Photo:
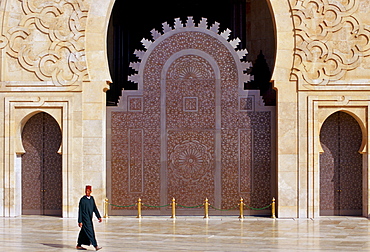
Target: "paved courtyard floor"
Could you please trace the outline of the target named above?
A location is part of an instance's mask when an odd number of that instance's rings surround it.
[[[158,216],[154,217],[144,217],[140,219],[133,217],[113,217],[104,219],[102,223],[94,222],[98,244],[103,247],[102,251],[110,252],[121,251],[254,251],[370,251],[370,222],[367,218],[355,217],[323,217],[315,219],[275,219],[259,217],[247,217],[241,221],[236,217],[212,216],[208,220],[197,216],[187,217],[183,216],[177,217],[175,221],[170,218]],[[75,247],[79,229],[77,225],[77,219],[71,218],[62,218],[42,216],[23,216],[15,218],[0,218],[0,251],[77,251]],[[90,246],[87,251],[93,251],[94,247]]]

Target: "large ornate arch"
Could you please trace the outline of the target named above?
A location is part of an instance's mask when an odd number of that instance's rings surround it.
[[[40,1],[22,1],[10,0],[1,2],[0,6],[1,20],[0,48],[9,51],[12,64],[4,63],[4,56],[1,63],[2,71],[0,77],[6,76],[6,80],[14,79],[18,80],[2,86],[2,97],[5,101],[0,109],[6,114],[1,131],[6,133],[1,143],[8,148],[3,160],[4,169],[1,169],[0,176],[11,178],[0,182],[0,187],[5,188],[4,192],[9,192],[9,196],[2,193],[0,198],[7,199],[1,207],[4,216],[17,216],[15,192],[15,185],[7,182],[14,179],[14,161],[12,157],[14,151],[22,153],[22,148],[18,148],[17,129],[22,122],[17,113],[32,107],[33,111],[48,109],[49,104],[54,103],[61,110],[63,130],[63,173],[66,186],[62,195],[67,195],[63,202],[63,216],[76,216],[76,200],[80,193],[75,191],[84,181],[97,183],[100,189],[95,190],[95,195],[101,198],[105,196],[105,164],[100,162],[105,159],[105,93],[111,80],[107,60],[106,37],[110,16],[115,0],[89,1],[84,0]],[[276,88],[286,84],[289,77],[293,47],[292,22],[290,15],[289,1],[268,0],[276,26],[277,48],[276,61],[273,78]],[[13,43],[12,37],[26,43],[29,48],[34,49],[45,47],[44,53],[36,51],[39,58],[35,57],[27,51],[20,51]],[[15,103],[18,120],[13,120],[15,115],[12,109]],[[7,73],[5,66],[13,68],[13,73]],[[31,26],[32,37],[25,28]],[[62,75],[72,69],[72,74]],[[58,52],[53,51],[53,46],[57,46]],[[95,171],[92,173],[84,173],[79,171]],[[3,23],[9,21],[7,28]],[[48,102],[39,104],[39,100]],[[52,32],[48,38],[49,28]],[[33,91],[27,93],[27,98],[24,91]],[[91,176],[96,173],[102,176]],[[33,57],[23,57],[24,54]],[[58,62],[58,56],[63,60]],[[65,33],[66,37],[58,32]],[[22,61],[20,66],[18,59]]]
[[[142,40],[145,50],[136,50],[135,54],[140,60],[129,65],[138,72],[128,78],[138,84],[138,90],[124,90],[117,108],[109,107],[107,119],[111,154],[108,158],[111,182],[112,193],[107,193],[116,204],[123,204],[122,199],[131,200],[140,195],[152,204],[165,204],[169,198],[175,196],[186,205],[194,204],[203,197],[207,197],[218,207],[231,207],[234,195],[246,195],[245,202],[255,205],[266,204],[271,200],[274,164],[271,143],[274,133],[274,108],[265,107],[258,91],[244,90],[244,82],[250,81],[250,76],[243,71],[251,65],[241,60],[248,51],[236,49],[240,39],[229,39],[231,30],[219,31],[219,23],[208,24],[206,17],[196,24],[191,17],[183,21],[176,17],[174,24],[163,23],[161,31],[151,30],[152,38]],[[194,160],[187,162],[186,153],[190,153],[203,160],[196,165]],[[195,175],[180,175],[185,164],[190,166]],[[128,214],[122,210],[114,208],[114,214]],[[118,188],[123,188],[119,194],[116,193]],[[208,170],[205,174],[199,171]]]
[[[267,0],[267,2],[270,7],[275,26],[276,48],[276,56],[272,79],[274,86],[278,91],[278,94],[286,93],[291,91],[295,94],[296,90],[295,84],[289,81],[293,65],[294,45],[294,37],[293,20],[291,16],[291,9],[289,1]],[[109,83],[110,79],[106,57],[106,45],[104,40],[102,44],[102,37],[105,37],[108,25],[110,14],[114,4],[115,0],[106,0],[98,2],[94,1],[91,3],[86,32],[86,59],[90,78],[102,80],[101,77]],[[297,136],[294,130],[296,123],[295,115],[297,111],[297,100],[290,95],[278,100],[281,110],[284,110],[285,103],[289,108],[287,113],[293,118],[288,118],[284,121],[279,118],[279,110],[277,114],[278,130],[278,143],[283,142],[290,142],[292,147],[287,148],[288,154],[277,152],[278,166],[286,162],[291,163],[293,159],[297,165],[296,152],[290,150],[295,149],[297,142],[294,140]],[[291,211],[291,201],[289,199],[288,202],[284,201],[279,205],[281,211],[286,211],[286,216],[296,216],[296,211]],[[289,198],[297,193],[293,188],[297,186],[289,185],[292,189],[285,192],[280,192],[275,196],[282,198],[286,197]],[[278,183],[287,181],[290,183],[291,179],[283,176],[288,173],[282,173],[283,177],[279,177]],[[107,121],[108,131],[108,135],[110,134],[109,129],[110,123]],[[108,168],[107,178],[111,175]],[[108,157],[108,166],[110,161]],[[294,124],[294,126],[289,125]]]

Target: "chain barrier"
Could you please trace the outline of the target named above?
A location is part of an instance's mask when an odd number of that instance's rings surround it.
[[[225,209],[217,208],[214,206],[208,203],[208,199],[206,197],[205,203],[193,206],[186,206],[176,203],[174,198],[173,197],[172,202],[173,203],[160,206],[155,206],[149,205],[142,203],[140,198],[139,197],[138,203],[124,206],[116,205],[108,202],[108,199],[105,199],[105,205],[104,209],[105,213],[104,212],[104,217],[108,218],[108,205],[115,207],[127,208],[137,206],[138,208],[138,218],[141,218],[141,206],[143,206],[153,208],[160,208],[165,207],[172,206],[172,214],[171,218],[175,218],[175,212],[176,206],[183,208],[197,208],[204,207],[205,211],[205,215],[204,218],[208,218],[208,206],[216,210],[221,211],[230,211],[235,210],[240,207],[240,213],[239,218],[244,218],[243,213],[244,207],[249,208],[249,209],[258,211],[259,210],[263,210],[268,208],[271,207],[272,213],[272,218],[276,218],[275,215],[275,198],[272,199],[272,203],[264,207],[259,208],[255,208],[248,206],[247,205],[243,203],[243,198],[240,199],[240,204],[234,207],[229,209]]]
[[[161,206],[154,206],[143,204],[142,203],[143,206],[155,208],[160,208],[170,206],[170,204],[165,205]]]
[[[184,205],[176,204],[180,207],[185,208],[198,208],[202,206],[204,205],[202,204],[194,206],[182,206]]]
[[[136,204],[135,204],[124,206],[115,205],[111,203],[108,204],[115,207],[117,207],[126,208],[136,206]]]
[[[231,211],[236,209],[240,206],[236,206],[232,208],[228,209],[221,209],[217,208],[212,205],[209,205],[210,207],[216,210],[223,211]]]
[[[245,205],[246,207],[252,210],[263,210],[268,208],[273,204],[268,204],[270,205],[260,208],[255,208]]]

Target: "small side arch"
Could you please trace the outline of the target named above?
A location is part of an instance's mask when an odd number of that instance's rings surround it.
[[[362,154],[366,153],[367,149],[367,140],[366,142],[367,136],[367,132],[366,128],[365,123],[361,118],[362,117],[358,116],[356,112],[349,109],[338,108],[338,109],[331,111],[331,113],[327,115],[326,114],[325,120],[324,118],[320,124],[320,127],[319,132],[321,133],[322,126],[329,117],[334,114],[338,112],[343,112],[348,114],[354,118],[358,124],[361,130],[362,134],[362,140],[361,145],[358,151],[361,155]],[[320,146],[320,153],[323,153],[323,149],[320,141],[319,140]]]
[[[21,135],[23,147],[25,152],[22,156],[18,167],[21,177],[20,186],[21,184],[21,208],[22,214],[34,214],[62,216],[63,200],[63,195],[62,191],[63,185],[63,159],[59,152],[62,141],[62,131],[59,124],[52,115],[46,112],[34,112],[27,115],[28,120],[24,123]]]
[[[324,121],[320,130],[320,145],[324,151],[320,154],[319,161],[319,181],[320,186],[319,191],[319,196],[320,216],[337,215],[352,215],[359,216],[363,213],[364,198],[363,182],[365,178],[364,173],[364,158],[360,151],[364,148],[363,140],[364,138],[360,119],[355,113],[338,108],[335,112],[330,114]]]
[[[24,115],[17,126],[16,132],[15,147],[15,152],[17,155],[21,155],[25,153],[25,152],[22,141],[22,134],[24,127],[30,118],[39,113],[45,112],[46,113],[53,117],[58,124],[62,132],[62,127],[61,118],[59,115],[47,110],[41,109],[37,109]],[[57,153],[62,154],[62,145],[61,144]]]

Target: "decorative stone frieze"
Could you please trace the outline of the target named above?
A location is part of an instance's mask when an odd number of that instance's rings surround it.
[[[4,14],[2,32],[0,39],[0,48],[6,52],[7,57],[3,61],[7,62],[4,74],[1,78],[5,83],[2,87],[3,90],[8,91],[10,87],[12,91],[29,89],[30,90],[50,90],[49,88],[64,90],[76,89],[82,81],[88,80],[87,68],[85,58],[85,29],[88,12],[88,5],[87,1],[70,0],[48,1],[23,0],[19,1],[13,1],[7,5],[7,9]],[[33,79],[28,73],[33,73]],[[22,69],[22,74],[18,73]]]
[[[370,3],[366,0],[347,0],[343,1],[325,0],[301,0],[297,1],[292,1],[292,13],[294,21],[294,28],[296,45],[295,52],[295,60],[293,72],[298,77],[299,81],[302,85],[316,86],[314,88],[337,89],[341,86],[348,86],[350,83],[352,90],[356,86],[361,89],[368,83],[367,78],[362,74],[360,69],[367,68],[366,64],[370,55],[370,28],[366,20],[370,10]],[[352,76],[350,72],[354,72]]]

